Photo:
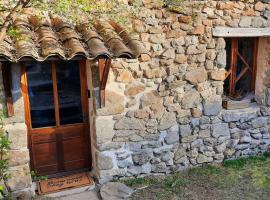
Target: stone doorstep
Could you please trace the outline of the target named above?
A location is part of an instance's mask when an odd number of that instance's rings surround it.
[[[47,194],[45,195],[41,195],[44,197],[54,198],[58,198],[68,196],[74,195],[87,192],[91,191],[95,192],[95,184],[92,184],[94,185],[80,187],[76,188],[70,189],[65,190],[54,193]]]

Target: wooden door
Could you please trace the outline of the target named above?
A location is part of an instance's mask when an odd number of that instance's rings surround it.
[[[71,173],[77,171],[89,170],[91,162],[90,151],[90,139],[88,117],[87,89],[85,61],[58,61],[56,62],[31,62],[24,63],[22,77],[22,88],[24,96],[25,106],[26,121],[28,128],[28,142],[30,151],[31,163],[31,168],[39,175],[61,175],[65,173]]]

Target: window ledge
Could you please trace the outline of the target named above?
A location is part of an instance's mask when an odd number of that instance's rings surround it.
[[[260,111],[261,104],[260,106],[258,103],[254,102],[253,104],[252,102],[248,108],[236,109],[232,110],[228,110],[224,108],[222,109],[221,114],[247,114],[251,113],[249,114],[255,113],[259,111]]]

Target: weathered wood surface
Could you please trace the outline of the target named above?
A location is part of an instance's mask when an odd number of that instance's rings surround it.
[[[240,100],[242,101],[237,101],[226,99],[227,100],[223,100],[223,107],[228,110],[232,110],[239,109],[248,108],[250,106],[251,102],[251,100],[250,99]]]
[[[217,27],[213,29],[213,36],[220,37],[263,37],[270,36],[270,27],[264,28],[235,28],[221,27]]]

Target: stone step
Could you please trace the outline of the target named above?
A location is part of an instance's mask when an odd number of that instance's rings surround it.
[[[77,200],[75,199],[80,200],[100,200],[98,193],[94,190],[89,191],[83,192],[79,194],[75,194],[67,196],[64,196],[56,199],[60,200]]]
[[[43,197],[51,198],[55,198],[59,199],[58,198],[62,199],[62,197],[69,196],[77,195],[81,193],[94,192],[95,192],[95,185],[88,185],[90,186],[78,187],[80,188],[69,189],[61,191],[54,193],[43,195]],[[80,200],[82,200],[81,198]]]

